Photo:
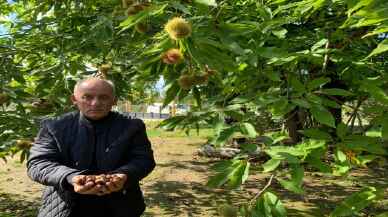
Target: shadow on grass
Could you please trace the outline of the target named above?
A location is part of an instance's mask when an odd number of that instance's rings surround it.
[[[1,193],[0,191],[0,217],[33,217],[37,216],[38,209],[40,204],[39,205],[39,200],[33,202],[27,201],[21,196],[19,195],[13,194],[9,194]]]
[[[161,168],[183,169],[190,170],[198,172],[206,172],[210,169],[208,167],[214,164],[213,162],[203,162],[192,160],[186,160],[184,161],[175,162],[165,163],[158,163],[157,166]]]
[[[240,203],[247,200],[246,194],[224,190],[218,189],[211,189],[205,186],[205,183],[191,182],[184,183],[173,181],[159,181],[148,187],[149,191],[145,195],[145,199],[148,207],[155,207],[162,211],[162,213],[153,213],[152,211],[146,211],[144,216],[162,216],[173,216],[181,216],[186,213],[189,216],[197,216],[203,214],[204,212],[210,216],[217,216],[217,206],[228,202],[229,201],[234,205],[239,205],[235,203]]]

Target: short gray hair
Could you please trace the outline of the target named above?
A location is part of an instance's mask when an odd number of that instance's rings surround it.
[[[75,94],[76,90],[76,89],[80,88],[78,87],[80,86],[84,83],[89,80],[95,79],[104,81],[105,82],[111,87],[112,91],[114,97],[116,97],[115,85],[114,85],[113,81],[105,79],[98,78],[94,77],[88,77],[83,79],[82,79],[78,81],[77,82],[74,87],[73,91]]]

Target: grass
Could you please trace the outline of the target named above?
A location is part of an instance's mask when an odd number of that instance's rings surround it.
[[[147,134],[149,138],[158,137],[177,138],[181,138],[188,137],[202,139],[209,139],[213,134],[214,130],[210,128],[200,128],[198,132],[196,129],[189,130],[191,131],[187,131],[180,129],[176,129],[172,131],[168,131],[158,127],[161,121],[159,120],[147,120],[145,122],[147,130]]]

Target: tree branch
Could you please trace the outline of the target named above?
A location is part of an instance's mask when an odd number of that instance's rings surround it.
[[[274,177],[273,173],[270,177],[269,181],[267,183],[261,191],[260,191],[251,199],[250,204],[251,204],[255,201],[260,197],[262,193],[264,193],[267,189],[272,183],[272,181]]]

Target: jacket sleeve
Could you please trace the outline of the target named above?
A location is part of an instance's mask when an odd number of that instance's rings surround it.
[[[151,144],[147,136],[146,131],[145,124],[140,120],[132,120],[136,121],[137,129],[134,136],[130,142],[131,144],[131,148],[128,154],[130,155],[128,159],[131,159],[126,164],[113,171],[115,173],[123,173],[127,174],[127,181],[124,188],[129,188],[135,184],[136,184],[142,179],[148,175],[155,167],[155,162],[152,149]]]
[[[60,163],[61,161],[61,155],[57,141],[55,137],[52,132],[50,132],[47,121],[44,121],[36,139],[30,151],[30,154],[27,163],[27,173],[30,178],[35,181],[44,185],[57,187],[63,190],[70,190],[69,188],[71,187],[66,178],[68,175],[81,172],[77,170],[66,166]]]

